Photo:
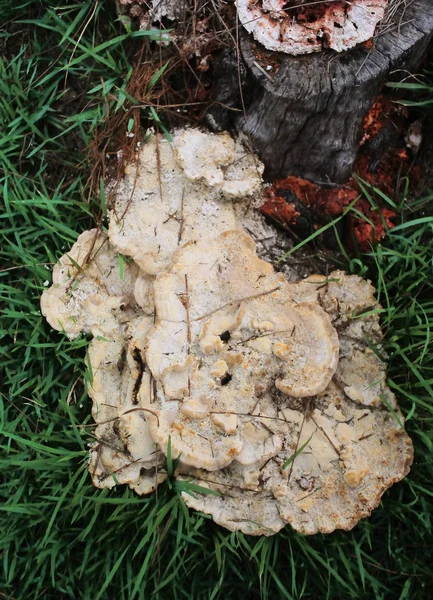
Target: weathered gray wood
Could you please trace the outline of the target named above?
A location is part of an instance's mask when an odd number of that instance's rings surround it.
[[[237,112],[236,127],[249,135],[266,167],[268,177],[273,178],[294,175],[322,182],[343,182],[350,176],[362,135],[362,123],[383,84],[396,69],[406,70],[403,76],[419,67],[433,34],[433,0],[416,0],[408,7],[401,26],[379,36],[373,49],[359,47],[341,54],[330,51],[299,57],[277,54],[279,71],[271,70],[266,75],[266,52],[247,34],[241,34],[241,52],[246,71],[243,90],[246,115]],[[232,73],[220,79],[218,95],[221,103],[234,104],[235,77]],[[269,61],[273,64],[272,56],[268,53]],[[234,70],[233,62],[227,70]]]

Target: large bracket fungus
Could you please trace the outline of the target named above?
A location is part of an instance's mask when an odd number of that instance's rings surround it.
[[[346,50],[373,37],[377,25],[384,16],[388,0],[364,0],[312,2],[308,0],[237,0],[239,19],[248,32],[252,33],[256,40],[269,50],[282,52],[293,55],[307,54],[329,48],[339,52]]]
[[[72,337],[87,331],[95,336],[89,347],[89,388],[96,428],[88,466],[95,485],[103,488],[126,483],[139,494],[151,493],[167,476],[165,461],[168,451],[179,460],[175,477],[199,485],[193,495],[182,492],[186,505],[206,513],[222,526],[254,535],[271,535],[289,523],[302,533],[330,532],[337,528],[350,529],[377,506],[384,491],[407,474],[412,460],[412,445],[403,428],[403,417],[385,379],[385,366],[367,344],[380,344],[381,336],[374,291],[369,281],[337,271],[326,277],[315,274],[299,282],[289,282],[268,263],[257,257],[254,240],[242,228],[246,208],[260,193],[262,166],[240,141],[195,130],[175,131],[172,143],[153,135],[129,168],[124,181],[111,189],[114,195],[108,232],[86,231],[54,269],[53,286],[42,295],[42,311],[52,326]]]

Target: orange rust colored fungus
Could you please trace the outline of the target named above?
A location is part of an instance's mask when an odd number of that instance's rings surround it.
[[[392,220],[396,215],[373,190],[369,190],[375,200],[377,207],[372,206],[368,200],[362,196],[362,186],[354,176],[345,185],[338,187],[326,188],[301,178],[290,176],[284,179],[275,181],[268,192],[268,199],[262,207],[262,212],[267,216],[272,216],[275,220],[284,224],[297,224],[299,209],[295,202],[290,202],[290,195],[304,206],[333,218],[340,216],[348,206],[355,201],[354,208],[358,213],[348,215],[346,226],[347,243],[351,244],[354,236],[361,250],[368,251],[372,245],[383,239],[388,229],[394,226]],[[412,157],[402,142],[407,126],[408,111],[383,94],[380,93],[364,120],[360,151],[354,166],[354,172],[363,181],[372,186],[391,198],[395,195],[396,181],[399,176],[410,176],[411,182],[416,184],[420,177],[419,167],[413,164]],[[361,218],[359,214],[365,215],[365,219]]]
[[[289,225],[291,224],[295,224],[299,213],[296,209],[295,204],[288,202],[282,197],[277,195],[271,187],[266,194],[267,199],[260,209],[264,215],[274,219],[280,223]]]
[[[368,201],[360,196],[360,189],[356,179],[351,178],[346,186],[334,188],[323,188],[309,181],[294,177],[289,177],[284,180],[277,181],[274,185],[275,190],[284,190],[292,193],[303,204],[318,212],[323,213],[332,218],[340,216],[348,206],[358,198],[354,205],[354,209],[366,216],[366,220],[350,215],[348,222],[359,246],[362,251],[368,251],[372,245],[383,239],[386,233],[386,229],[394,226],[391,220],[396,214],[383,206],[378,210],[374,210]],[[274,217],[278,221],[289,224],[295,224],[298,213],[294,204],[286,202],[273,191],[273,196],[279,199],[271,203],[267,202],[262,208],[262,212],[266,215]],[[287,211],[291,217],[291,222],[286,219]],[[348,242],[351,243],[351,236],[349,231]],[[363,179],[367,179],[362,172],[360,175]],[[270,214],[270,206],[274,210],[271,216]]]
[[[349,186],[338,188],[326,189],[309,181],[292,176],[282,180],[277,180],[274,185],[275,189],[285,190],[294,193],[297,198],[305,205],[324,212],[331,217],[339,216],[350,203],[359,195],[359,191]]]
[[[374,211],[367,200],[361,198],[355,205],[356,209],[363,213],[368,220],[360,219],[349,215],[349,222],[353,231],[358,244],[362,251],[368,251],[374,243],[378,242],[384,238],[386,234],[386,229],[390,229],[395,226],[390,219],[396,216],[395,212],[384,207],[379,210]]]
[[[363,126],[364,135],[361,141],[361,146],[369,139],[377,135],[382,128],[394,118],[396,117],[398,110],[395,103],[390,98],[380,94],[373,104],[364,120]]]

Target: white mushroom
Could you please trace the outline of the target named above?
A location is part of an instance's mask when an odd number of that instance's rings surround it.
[[[328,533],[338,529],[350,529],[377,506],[384,491],[407,474],[413,458],[412,443],[403,428],[404,421],[393,395],[387,386],[376,355],[367,349],[361,328],[360,338],[352,340],[338,366],[336,377],[324,391],[309,399],[288,398],[283,395],[269,399],[266,393],[255,413],[260,412],[260,421],[266,424],[267,436],[262,435],[263,441],[275,438],[282,442],[272,455],[256,456],[256,462],[242,462],[242,452],[230,466],[210,475],[204,470],[186,470],[182,478],[218,492],[220,496],[183,494],[185,502],[190,506],[213,516],[216,521],[227,528],[255,535],[269,535],[279,530],[287,522],[303,534]],[[344,321],[345,308],[339,318],[334,309],[333,297],[348,298],[356,286],[361,291],[358,300],[353,299],[353,315],[372,301],[371,286],[362,284],[360,278],[336,272],[328,276],[333,282],[332,296],[328,296],[329,288],[318,282],[323,302],[330,308],[336,320]],[[308,294],[309,283],[304,281],[298,284],[297,296],[304,290]],[[378,401],[373,379],[381,391],[382,401]],[[350,388],[341,384],[343,373],[351,384]],[[373,317],[376,326],[379,318],[377,311]],[[367,324],[371,324],[371,315],[367,315]],[[260,440],[259,430],[255,438]],[[319,278],[312,276],[310,282]]]
[[[210,514],[215,522],[232,531],[241,531],[249,535],[273,535],[284,527],[287,523],[280,516],[277,503],[267,491],[260,490],[260,480],[261,474],[257,466],[249,467],[243,467],[237,463],[233,463],[221,471],[209,473],[203,470],[189,468],[187,473],[178,475],[180,480],[192,483],[212,491],[216,495],[197,493],[183,492],[182,496],[187,506],[203,513]]]
[[[89,469],[94,484],[98,487],[113,487],[116,483],[127,484],[139,494],[146,494],[155,490],[158,484],[165,480],[166,474],[163,468],[164,458],[159,449],[153,442],[149,434],[147,419],[153,413],[152,404],[154,400],[152,379],[144,358],[144,338],[153,320],[148,317],[136,319],[126,331],[117,330],[113,332],[113,339],[95,339],[90,343],[89,354],[91,379],[88,388],[89,395],[93,401],[92,414],[98,426],[95,431],[96,442],[92,446]]]
[[[262,458],[252,465],[242,465],[236,460],[227,468],[214,472],[188,469],[182,478],[218,492],[220,496],[197,494],[194,498],[185,492],[183,496],[187,505],[209,514],[220,524],[232,530],[239,530],[252,535],[271,535],[289,523],[302,534],[329,533],[337,529],[350,529],[377,506],[384,491],[407,474],[412,460],[412,444],[393,414],[384,409],[364,409],[345,399],[337,387],[331,383],[325,392],[319,395],[311,406],[312,412],[282,406],[280,414],[287,420],[283,437],[283,449],[270,458]],[[276,422],[269,420],[269,429],[273,429]]]

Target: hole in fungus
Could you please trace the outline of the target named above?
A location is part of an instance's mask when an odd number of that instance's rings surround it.
[[[220,339],[224,342],[228,342],[230,340],[231,336],[230,332],[227,330],[220,334],[219,335]]]
[[[126,366],[127,353],[127,349],[125,345],[122,349],[121,354],[117,362],[117,368],[120,374],[122,374]]]
[[[137,396],[141,386],[144,372],[145,370],[145,365],[142,357],[139,348],[135,347],[133,351],[133,358],[138,368],[138,375],[136,380],[134,386],[132,393],[132,402],[134,405],[138,404],[138,400]]]
[[[221,380],[221,385],[224,386],[228,384],[232,379],[232,375],[229,373],[228,373],[222,377]]]

